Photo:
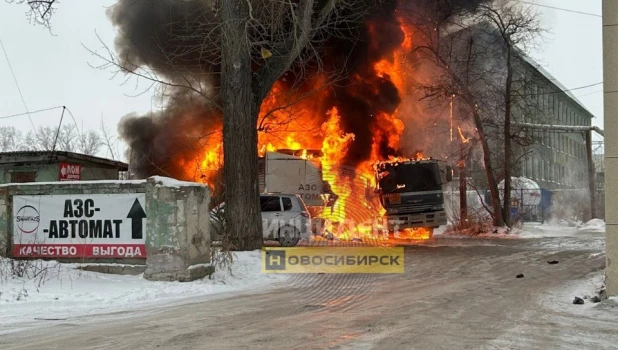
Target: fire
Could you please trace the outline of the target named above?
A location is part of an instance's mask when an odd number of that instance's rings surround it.
[[[276,82],[268,95],[262,103],[257,125],[258,131],[258,152],[260,156],[281,149],[295,150],[305,159],[311,158],[307,150],[321,150],[322,156],[318,158],[322,168],[322,175],[338,198],[333,207],[326,207],[316,216],[326,221],[325,231],[339,240],[366,239],[386,240],[383,233],[381,221],[385,211],[380,204],[377,196],[374,191],[376,165],[380,162],[399,162],[428,159],[419,151],[411,158],[384,155],[382,150],[385,146],[393,150],[399,149],[400,139],[405,127],[396,110],[391,113],[381,112],[371,116],[375,120],[376,130],[372,130],[372,142],[370,158],[350,168],[345,165],[344,158],[353,143],[358,141],[355,134],[343,132],[341,109],[336,106],[325,105],[329,93],[328,89],[321,89],[328,81],[328,76],[315,77],[315,91],[292,94],[282,81]],[[376,79],[371,81],[372,89],[380,89],[379,84],[384,81],[389,81],[401,92],[409,88],[408,79],[404,68],[406,55],[412,46],[412,31],[408,27],[400,25],[405,37],[399,48],[390,56],[373,63],[373,73]],[[207,148],[203,152],[199,167],[203,175],[203,181],[212,186],[213,175],[222,167],[222,146],[220,142]],[[430,237],[429,231],[422,229],[402,231],[401,237],[416,239],[426,239]],[[382,33],[376,33],[374,28],[370,26],[373,35],[379,37]],[[359,75],[352,79],[362,79]],[[307,95],[300,98],[299,94]]]
[[[471,139],[472,138],[466,137],[465,137],[462,131],[461,127],[458,126],[458,131],[460,138],[463,143],[469,143]]]
[[[414,229],[408,229],[404,230],[395,236],[396,239],[415,240],[427,240],[431,238],[431,233],[428,229],[424,228],[416,228]]]

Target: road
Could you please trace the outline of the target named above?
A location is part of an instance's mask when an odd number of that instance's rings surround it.
[[[405,251],[406,272],[400,275],[326,275],[293,277],[279,288],[264,294],[243,295],[128,315],[78,318],[38,329],[4,335],[0,340],[0,349],[274,349],[504,349],[556,348],[571,349],[614,348],[618,346],[617,317],[618,309],[571,305],[572,295],[556,293],[570,282],[588,277],[604,268],[606,259],[602,253],[602,234],[581,236],[528,239],[438,239],[425,245],[406,246]],[[548,260],[559,260],[558,264],[547,264]],[[515,278],[522,272],[525,278]]]

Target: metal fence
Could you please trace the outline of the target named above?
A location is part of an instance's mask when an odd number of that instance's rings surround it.
[[[517,221],[528,222],[543,222],[551,220],[557,220],[573,222],[588,220],[591,216],[589,191],[585,189],[571,189],[551,190],[541,189],[541,191],[528,189],[513,189],[511,197],[511,218]],[[467,201],[468,217],[480,220],[491,218],[487,209],[491,210],[491,197],[489,191],[467,191]],[[450,223],[459,223],[460,209],[460,199],[458,190],[450,190],[445,192],[445,210]],[[596,189],[597,207],[597,218],[605,219],[604,202],[604,189]]]

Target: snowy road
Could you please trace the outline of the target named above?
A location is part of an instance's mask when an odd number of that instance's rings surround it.
[[[247,295],[155,310],[147,310],[105,317],[89,316],[51,323],[42,328],[3,335],[0,339],[1,349],[199,349],[264,348],[323,349],[519,349],[540,348],[587,349],[616,348],[618,344],[618,304],[614,310],[612,303],[576,305],[571,304],[574,295],[592,294],[595,286],[581,282],[598,279],[605,264],[603,233],[587,233],[578,235],[521,239],[467,239],[439,237],[423,246],[406,246],[406,273],[401,275],[377,275],[293,277],[280,288],[264,294]],[[549,265],[548,260],[558,260],[559,264]],[[522,272],[525,278],[515,277]]]

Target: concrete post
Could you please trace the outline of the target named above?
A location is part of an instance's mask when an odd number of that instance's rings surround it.
[[[146,213],[148,220],[146,240],[147,258],[144,279],[159,281],[190,281],[202,278],[212,273],[213,269],[210,265],[210,231],[209,208],[210,195],[208,187],[195,183],[182,183],[169,179],[157,177],[147,179],[146,190]]]
[[[606,277],[606,285],[609,296],[618,296],[618,92],[618,48],[618,1],[612,0],[603,0],[603,48],[604,70],[604,127],[606,135],[605,140],[605,164],[606,174],[605,178],[606,236],[606,254],[607,258]]]
[[[8,191],[5,187],[0,189],[0,257],[10,257],[11,255],[10,249],[11,245],[9,227],[12,227],[9,223],[10,217],[10,208],[9,204],[10,202],[10,198],[8,195]]]

